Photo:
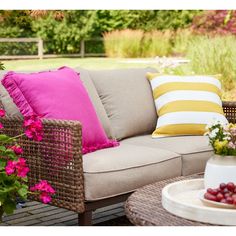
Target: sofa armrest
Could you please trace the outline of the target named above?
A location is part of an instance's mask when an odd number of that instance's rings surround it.
[[[52,200],[51,204],[58,207],[65,208],[80,213],[84,212],[84,184],[82,158],[82,146],[81,125],[79,122],[75,121],[53,120],[43,119],[43,132],[44,134],[42,142],[38,142],[30,140],[25,136],[21,137],[18,142],[22,147],[24,151],[23,156],[25,157],[30,168],[29,177],[29,185],[32,186],[42,179],[48,180],[56,191],[56,193]],[[3,132],[10,136],[18,135],[24,132],[22,127],[23,119],[21,118],[13,118],[8,117],[0,119],[0,121],[4,127]],[[38,200],[38,198],[31,195],[29,199]]]
[[[236,123],[236,102],[230,101],[228,102],[224,101],[223,104],[223,109],[227,119],[228,119],[228,121],[232,123]]]

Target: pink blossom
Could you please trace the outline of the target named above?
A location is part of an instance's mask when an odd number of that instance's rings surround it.
[[[6,166],[5,169],[7,175],[10,175],[14,173],[15,171],[15,166],[16,168],[15,162],[10,160],[11,161],[8,161]]]
[[[9,149],[12,149],[15,153],[17,155],[21,155],[23,153],[23,149],[19,146],[15,146],[17,145],[9,147]]]
[[[46,204],[50,202],[51,202],[51,196],[47,194],[49,193],[44,192],[42,192],[39,197],[42,202]]]
[[[0,129],[4,128],[1,122],[0,125]]]
[[[25,129],[25,133],[27,137],[36,141],[41,141],[43,137],[43,128],[41,120],[36,115],[32,115],[32,116],[25,117],[24,123],[23,125]]]
[[[18,162],[16,163],[17,175],[18,177],[22,177],[22,178],[26,177],[28,172],[29,172],[29,169],[26,164],[26,160],[23,158],[19,158]]]
[[[41,181],[29,190],[33,191],[37,191],[46,192],[52,194],[56,193],[55,192],[55,191],[51,186],[46,180],[41,180]]]
[[[5,115],[5,110],[1,109],[0,110],[0,117],[4,117]]]
[[[27,174],[29,171],[29,169],[24,158],[19,158],[19,160],[17,161],[8,161],[7,163],[7,167],[6,165],[5,170],[7,174],[8,175],[15,174],[19,177],[23,178],[27,176]]]
[[[46,180],[41,180],[39,183],[34,186],[30,188],[30,191],[34,192],[35,191],[41,192],[39,197],[42,202],[45,203],[49,203],[51,200],[51,195],[55,193],[55,191],[51,186]]]

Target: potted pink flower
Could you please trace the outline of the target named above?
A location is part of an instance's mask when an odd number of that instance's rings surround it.
[[[26,200],[29,194],[37,194],[42,202],[46,204],[50,202],[53,194],[55,194],[55,190],[51,186],[46,180],[42,180],[34,186],[30,187],[28,185],[28,180],[27,175],[30,170],[29,166],[27,165],[27,161],[24,157],[24,151],[17,142],[17,141],[21,136],[26,135],[27,137],[36,141],[41,141],[43,137],[43,128],[41,120],[33,115],[29,117],[25,117],[23,125],[24,129],[24,133],[18,135],[14,137],[10,137],[2,133],[0,135],[0,222],[2,221],[2,217],[4,213],[8,214],[12,214],[16,208],[17,203],[17,199]],[[5,111],[0,109],[0,117],[5,117]],[[0,123],[0,129],[4,129],[3,125]]]

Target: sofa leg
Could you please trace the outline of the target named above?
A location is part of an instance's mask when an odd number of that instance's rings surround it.
[[[92,211],[86,211],[83,213],[79,213],[78,216],[78,220],[79,226],[91,226],[92,224]]]

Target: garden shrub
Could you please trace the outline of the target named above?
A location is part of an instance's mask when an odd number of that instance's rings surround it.
[[[52,14],[44,18],[33,21],[33,29],[35,33],[36,31],[37,36],[42,38],[45,42],[45,49],[44,47],[46,53],[56,53],[60,54],[67,53],[80,53],[80,43],[81,39],[87,39],[92,32],[94,23],[95,11],[88,11],[78,10],[76,11],[65,11],[63,20],[58,21]]]
[[[30,55],[37,54],[37,47],[36,43],[14,43],[10,42],[12,43],[1,43],[0,46],[0,55]],[[9,26],[2,28],[0,26],[0,38],[15,38],[22,37],[24,30],[20,28],[17,26],[11,27],[13,26]]]
[[[217,36],[215,37],[203,36],[194,39],[189,45],[186,56],[190,61],[190,66],[193,71],[197,74],[202,74],[215,75],[219,74],[221,79],[223,83],[224,90],[231,90],[234,86],[234,81],[236,81],[236,40],[235,36]]]
[[[192,30],[188,29],[178,29],[175,33],[173,41],[172,54],[172,55],[177,56],[185,56],[187,52],[189,44],[193,39],[197,37],[197,36],[193,34]]]
[[[155,30],[155,31],[145,33],[144,36],[142,43],[142,56],[145,57],[165,56],[167,56],[171,55],[172,48],[173,44],[172,46],[173,35],[174,37],[173,31],[167,30],[163,31],[159,31]]]
[[[179,28],[184,28],[190,25],[194,16],[199,13],[199,11],[191,10],[118,10],[90,10],[50,11],[45,11],[47,14],[40,18],[33,17],[30,15],[28,10],[0,10],[0,37],[41,37],[44,41],[44,47],[45,53],[59,54],[70,53],[78,53],[80,49],[79,42],[82,39],[90,39],[96,37],[101,37],[104,33],[116,30],[129,29],[143,30],[145,32],[155,30],[161,30],[166,29],[175,30]],[[102,50],[99,43],[99,50],[94,45],[96,44],[89,44],[88,52],[95,52]],[[9,45],[7,51],[14,53],[10,47],[15,48],[12,43],[12,46]],[[31,55],[35,53],[34,47],[31,52],[29,46],[29,54]],[[16,54],[20,54],[23,49],[22,47]],[[59,14],[59,20],[55,15]]]
[[[201,34],[222,35],[232,34],[236,34],[236,11],[234,10],[213,10],[209,11],[205,11],[193,17],[192,28],[193,29],[195,33]]]
[[[121,30],[123,31],[116,30],[112,32],[105,33],[104,36],[104,43],[106,55],[109,57],[116,57],[131,58],[140,57],[142,52],[142,46],[141,48],[142,42],[141,44],[143,37],[143,31],[139,30],[132,30],[126,29],[128,30]]]

